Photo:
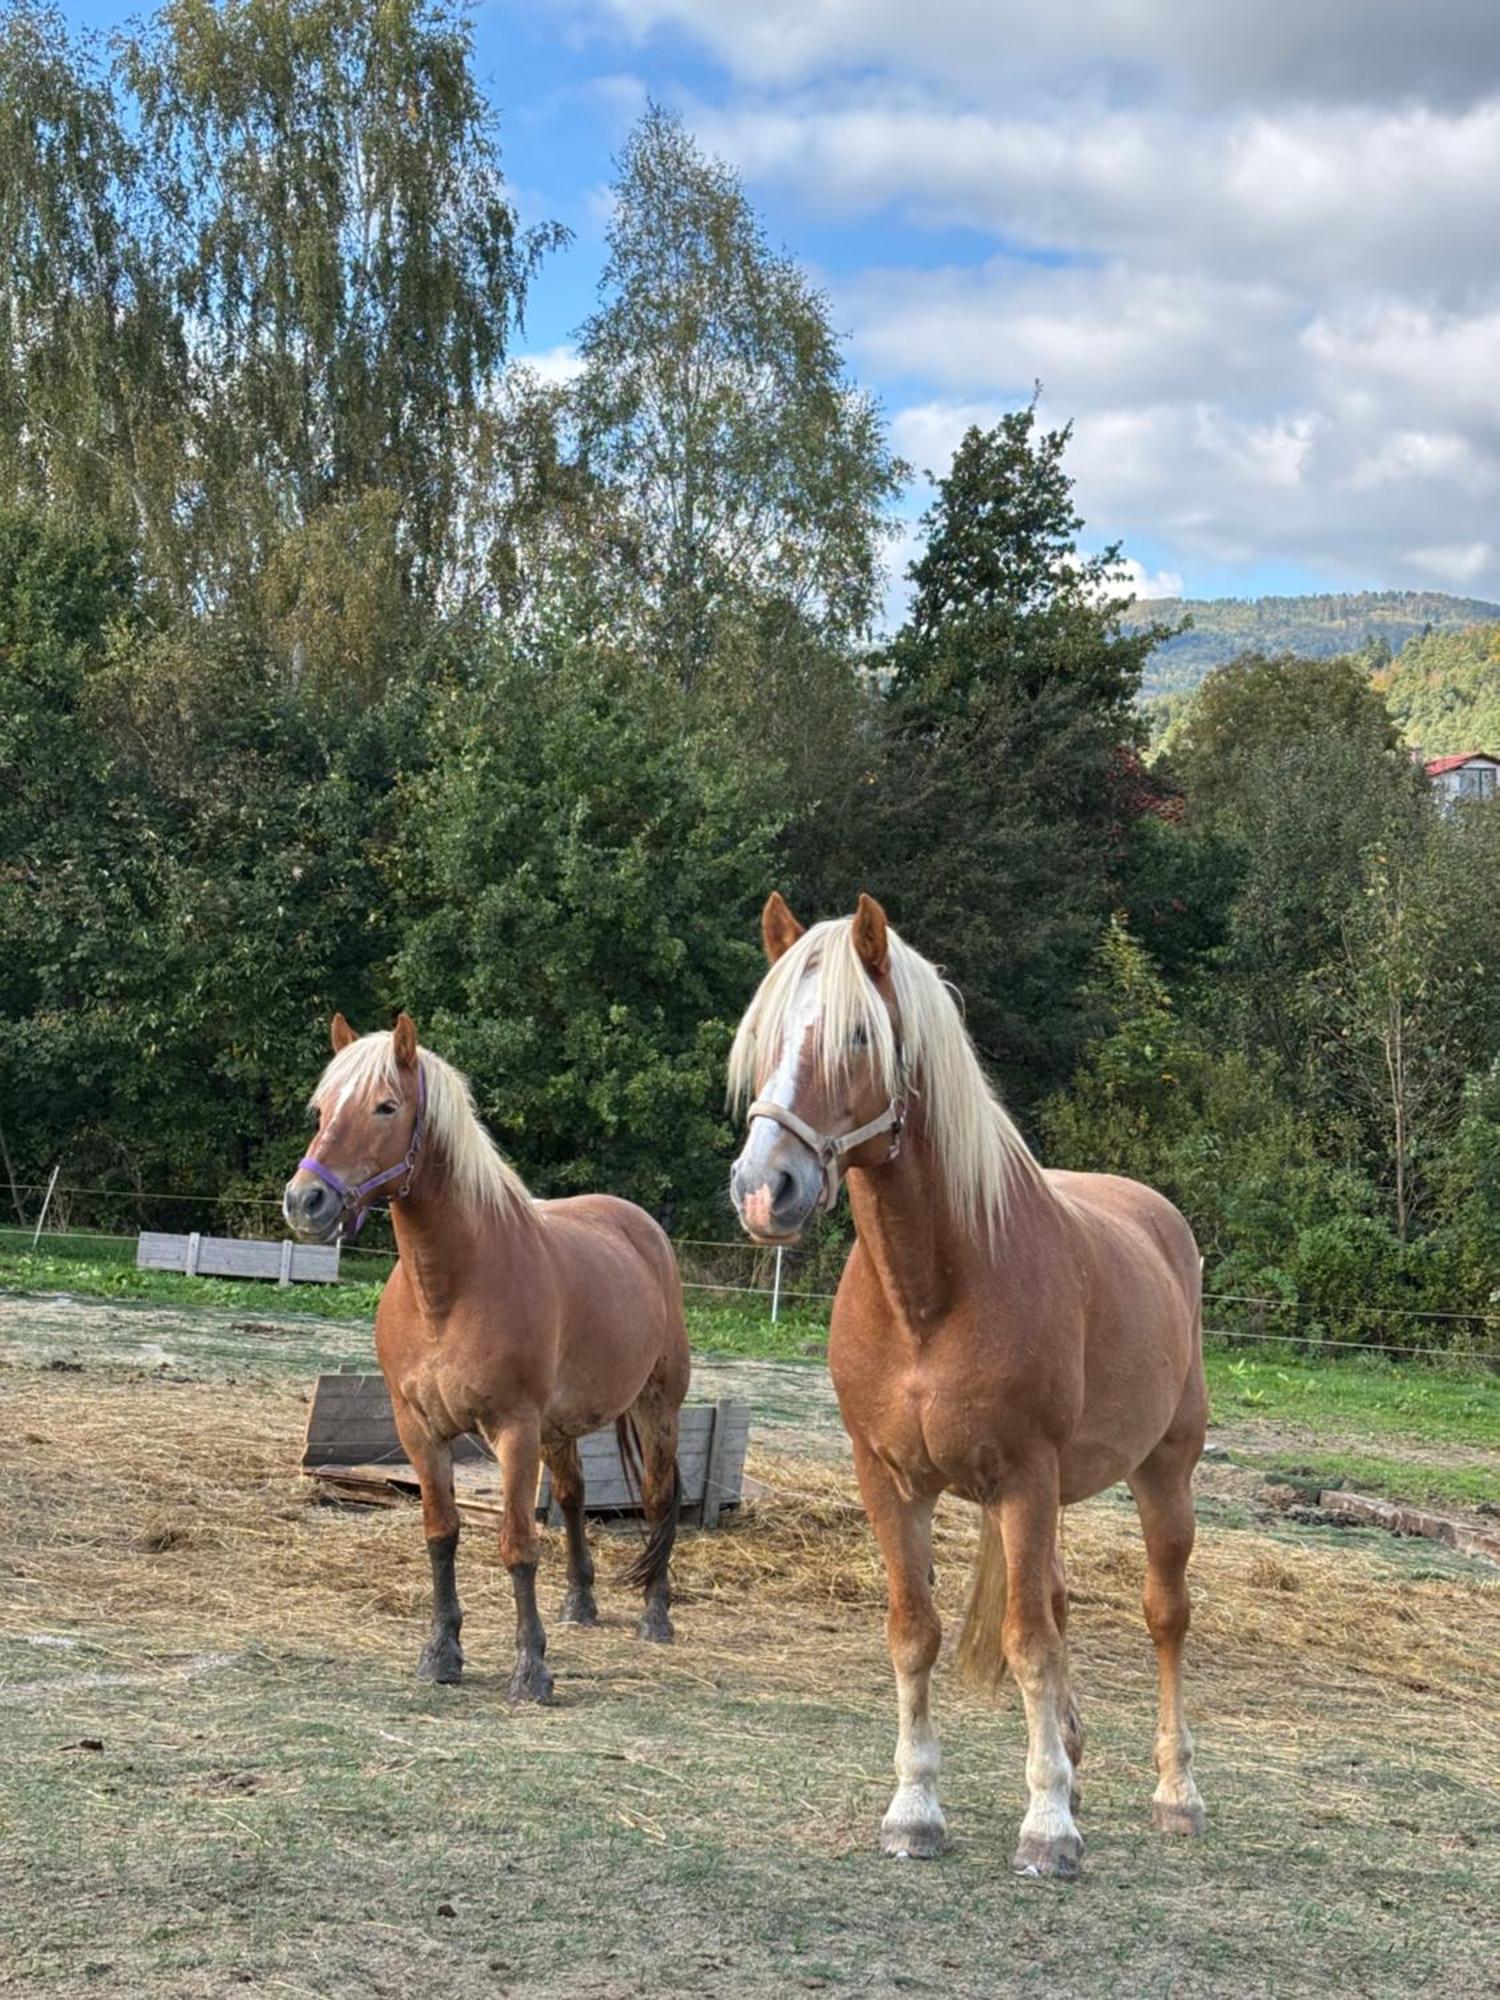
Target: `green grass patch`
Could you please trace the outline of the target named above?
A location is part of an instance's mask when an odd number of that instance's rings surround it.
[[[1214,1420],[1224,1422],[1251,1416],[1295,1423],[1310,1428],[1342,1426],[1442,1442],[1500,1446],[1500,1377],[1451,1362],[1392,1364],[1376,1356],[1333,1361],[1272,1351],[1251,1355],[1215,1343],[1205,1351]]]
[[[1293,1485],[1305,1487],[1311,1494],[1329,1488],[1340,1488],[1424,1506],[1500,1504],[1500,1470],[1493,1466],[1414,1462],[1352,1451],[1301,1450],[1263,1455],[1235,1453],[1235,1459]]]
[[[376,1278],[343,1278],[334,1284],[299,1284],[282,1289],[269,1282],[189,1277],[164,1272],[137,1270],[133,1262],[113,1255],[100,1255],[97,1241],[84,1249],[7,1250],[0,1254],[0,1288],[26,1292],[70,1292],[86,1296],[147,1301],[182,1307],[209,1306],[344,1319],[371,1318],[387,1274],[382,1265]],[[134,1246],[125,1246],[128,1258],[133,1260]]]
[[[368,1275],[343,1276],[334,1284],[300,1284],[283,1289],[270,1282],[200,1278],[135,1268],[134,1245],[82,1234],[50,1239],[34,1256],[27,1248],[0,1247],[0,1290],[37,1294],[58,1293],[167,1306],[189,1311],[207,1307],[276,1318],[289,1317],[371,1322],[387,1275],[385,1264],[370,1262]],[[730,1295],[696,1287],[686,1292],[687,1327],[695,1350],[707,1356],[777,1360],[816,1360],[826,1353],[826,1312],[803,1302],[786,1303],[773,1324],[768,1294]]]

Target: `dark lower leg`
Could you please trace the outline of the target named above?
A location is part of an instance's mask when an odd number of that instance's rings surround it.
[[[597,1624],[598,1614],[594,1591],[594,1566],[585,1531],[583,1471],[575,1443],[546,1452],[545,1459],[551,1478],[553,1496],[562,1514],[567,1544],[567,1588],[560,1614],[564,1622],[589,1626]]]
[[[534,1562],[514,1564],[509,1570],[515,1595],[517,1659],[508,1690],[510,1700],[550,1701],[553,1691],[553,1677],[545,1665],[546,1639],[537,1608],[535,1586],[536,1566]]]
[[[563,1622],[589,1626],[598,1623],[598,1613],[594,1590],[594,1566],[585,1531],[584,1501],[581,1491],[566,1498],[559,1496],[559,1504],[563,1513],[568,1553],[568,1585],[561,1612]]]
[[[540,1545],[535,1513],[535,1502],[541,1458],[539,1437],[535,1428],[517,1423],[500,1432],[493,1440],[501,1477],[504,1503],[499,1536],[500,1555],[512,1579],[516,1608],[517,1659],[507,1693],[512,1700],[548,1701],[552,1694],[553,1680],[544,1663],[546,1641],[536,1604],[535,1578]]]
[[[676,1459],[676,1416],[659,1418],[644,1439],[642,1497],[649,1530],[647,1550],[642,1562],[643,1611],[637,1634],[645,1640],[669,1644],[676,1635],[670,1616],[671,1595],[670,1562],[680,1504],[680,1487]]]
[[[427,1544],[433,1575],[433,1617],[431,1633],[420,1656],[417,1672],[420,1679],[446,1684],[457,1683],[461,1677],[464,1657],[460,1643],[462,1611],[456,1588],[455,1557],[460,1534],[456,1528],[449,1533],[430,1538]]]

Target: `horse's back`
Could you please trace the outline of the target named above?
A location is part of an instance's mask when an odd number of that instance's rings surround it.
[[[587,1194],[539,1203],[538,1210],[562,1299],[564,1345],[581,1346],[596,1338],[612,1341],[638,1334],[651,1346],[653,1366],[671,1385],[679,1380],[685,1394],[688,1365],[688,1344],[683,1314],[681,1282],[673,1246],[657,1222],[635,1203],[606,1194]]]
[[[1159,1260],[1180,1289],[1185,1305],[1195,1310],[1200,1296],[1201,1260],[1196,1240],[1186,1218],[1165,1196],[1144,1183],[1118,1175],[1050,1169],[1044,1174],[1049,1187],[1061,1196],[1091,1242],[1104,1255],[1152,1266]]]

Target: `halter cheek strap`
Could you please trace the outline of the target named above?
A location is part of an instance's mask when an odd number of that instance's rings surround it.
[[[418,1162],[424,1131],[426,1100],[425,1075],[418,1060],[417,1108],[407,1152],[397,1164],[362,1182],[351,1184],[309,1153],[299,1161],[298,1170],[311,1173],[341,1199],[340,1229],[346,1224],[351,1214],[356,1217],[350,1235],[357,1236],[367,1218],[373,1197],[392,1180],[405,1176],[403,1184],[384,1198],[388,1201],[398,1200],[409,1193]]]
[[[818,1206],[830,1212],[837,1201],[843,1160],[868,1140],[888,1131],[892,1136],[886,1164],[899,1155],[904,1117],[904,1100],[892,1101],[881,1114],[851,1132],[840,1135],[821,1134],[788,1108],[767,1100],[755,1100],[747,1110],[747,1123],[757,1118],[766,1118],[788,1130],[814,1153],[822,1170],[823,1186]]]

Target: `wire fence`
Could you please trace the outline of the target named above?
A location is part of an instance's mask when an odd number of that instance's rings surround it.
[[[1208,1334],[1229,1346],[1335,1358],[1361,1355],[1500,1371],[1500,1311],[1411,1307],[1354,1299],[1336,1304],[1213,1290],[1204,1293]],[[204,1210],[218,1211],[218,1226],[228,1235],[267,1233],[266,1218],[280,1215],[280,1199],[248,1192],[210,1193],[61,1184],[53,1182],[11,1183],[8,1191],[19,1222],[0,1225],[0,1245],[66,1256],[103,1255],[108,1262],[127,1263],[141,1229],[183,1227],[208,1233],[212,1226]],[[761,1299],[774,1317],[784,1301],[817,1311],[831,1306],[849,1242],[836,1229],[827,1228],[802,1246],[775,1251],[748,1241],[674,1236],[685,1290],[711,1297]],[[396,1253],[386,1217],[376,1214],[369,1225],[377,1241],[342,1245],[342,1257],[355,1265],[350,1275],[368,1283],[394,1264]],[[131,1227],[100,1228],[98,1219],[106,1208]],[[73,1221],[80,1208],[90,1219]]]

